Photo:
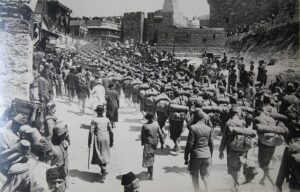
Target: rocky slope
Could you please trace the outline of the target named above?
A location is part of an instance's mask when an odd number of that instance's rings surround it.
[[[286,80],[296,79],[300,80],[300,70],[299,47],[299,22],[295,23],[287,24],[262,30],[256,33],[241,34],[241,35],[229,37],[226,42],[226,51],[229,57],[236,56],[244,57],[246,63],[250,63],[251,59],[256,65],[260,59],[264,60],[268,63],[271,59],[275,59],[275,65],[271,66],[268,66],[267,70],[270,75],[269,81],[273,81],[276,74],[282,74]]]
[[[238,36],[228,37],[226,44],[226,48],[228,55],[233,56],[237,56],[239,55],[243,57],[247,60],[257,61],[261,59],[268,61],[271,59],[276,59],[276,65],[281,65],[289,67],[300,67],[299,60],[299,22],[296,23],[293,23],[270,28],[254,33],[243,34]]]

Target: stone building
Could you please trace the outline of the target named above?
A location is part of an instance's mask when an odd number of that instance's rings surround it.
[[[122,29],[123,40],[124,42],[127,41],[132,44],[137,43],[142,43],[144,38],[144,35],[145,13],[141,12],[133,12],[129,13],[125,13],[123,18]]]
[[[183,27],[189,27],[189,20],[181,13],[177,0],[165,0],[162,11],[160,10],[150,13],[148,13],[146,23],[146,36],[145,40],[150,42],[151,44],[153,43],[157,43],[157,33],[158,29],[164,29],[169,27],[170,26],[175,26],[180,28]]]
[[[299,18],[299,0],[208,0],[210,7],[210,27],[220,27],[225,28],[226,32],[234,31],[238,27],[245,25],[249,25],[253,24],[262,20],[266,21],[274,15],[279,15],[278,17],[289,15],[290,17]]]
[[[158,34],[157,40],[158,42],[158,46],[163,47],[179,47],[180,49],[189,48],[196,48],[196,50],[204,50],[210,52],[218,53],[224,49],[225,43],[225,32],[223,28],[208,28],[204,29],[196,28],[180,28],[171,27],[158,30],[157,34]]]
[[[57,0],[37,0],[37,4],[34,12],[34,16],[37,20],[39,24],[38,28],[40,29],[40,37],[39,41],[34,45],[37,50],[45,51],[49,48],[53,48],[57,43],[57,39],[64,39],[64,42],[68,37],[69,32],[70,34],[70,15],[73,11],[61,3]]]
[[[0,40],[1,38],[0,54],[0,114],[3,109],[10,106],[12,100],[16,98],[27,100],[29,100],[29,86],[33,79],[32,71],[33,49],[33,37],[31,36],[32,26],[33,21],[24,19],[31,19],[32,10],[26,8],[26,11],[22,7],[27,4],[25,1],[11,2],[8,1],[0,4],[0,14],[1,12],[0,21]],[[21,14],[23,19],[20,19]]]
[[[194,18],[194,20],[190,21],[181,13],[177,0],[165,0],[164,4],[163,9],[152,13],[148,13],[148,17],[146,21],[146,40],[150,42],[150,44],[154,44],[167,50],[173,49],[173,47],[177,47],[176,52],[187,52],[187,50],[193,49],[193,52],[208,51],[216,53],[219,53],[223,51],[225,44],[225,32],[223,28],[205,28],[206,23],[203,22],[201,27],[201,22],[200,18]]]

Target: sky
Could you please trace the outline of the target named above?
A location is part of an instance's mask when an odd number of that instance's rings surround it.
[[[92,17],[97,16],[122,16],[126,12],[137,12],[135,11],[152,12],[163,8],[164,0],[58,0],[62,3],[72,9],[73,13],[72,14],[73,17],[82,16]],[[179,6],[182,13],[186,16],[191,18],[195,16],[200,16],[205,15],[209,13],[209,5],[207,4],[207,0],[178,0]]]

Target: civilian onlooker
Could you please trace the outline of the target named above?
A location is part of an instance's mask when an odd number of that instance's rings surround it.
[[[135,175],[134,173],[130,172],[122,176],[122,180],[121,183],[124,187],[124,192],[140,192],[140,184],[139,180]]]

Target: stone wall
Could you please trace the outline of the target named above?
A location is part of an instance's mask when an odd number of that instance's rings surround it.
[[[131,13],[125,13],[123,19],[123,26],[122,24],[123,30],[123,41],[128,41],[131,43],[141,43],[143,42],[144,28],[144,24],[145,14],[142,12],[133,12]]]
[[[23,21],[17,18],[2,18],[4,25],[0,30],[0,40],[1,38],[0,50],[0,110],[10,105],[12,100],[15,98],[21,98],[19,99],[29,100],[29,84],[33,81],[32,77],[33,47],[31,39],[29,33],[28,25]]]
[[[214,28],[201,29],[187,28],[182,28],[168,27],[170,28],[160,29],[158,31],[158,46],[168,46],[172,47],[175,41],[175,45],[179,47],[200,47],[204,49],[215,48],[219,48],[221,49],[225,47],[225,33],[224,29]]]
[[[256,22],[260,22],[261,19],[267,20],[273,14],[277,15],[282,18],[286,16],[295,18],[299,18],[299,0],[208,0],[210,7],[210,27],[223,27],[227,31],[234,31],[236,27],[241,26],[245,24],[253,24]]]

